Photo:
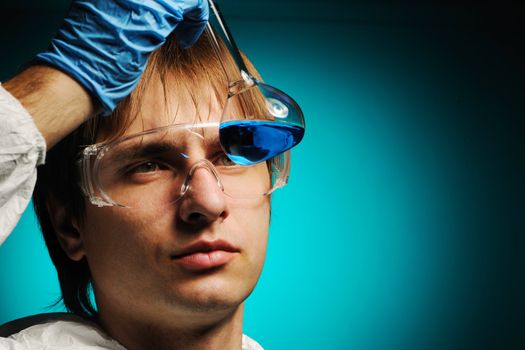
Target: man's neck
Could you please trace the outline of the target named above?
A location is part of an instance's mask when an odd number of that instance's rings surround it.
[[[242,326],[244,303],[237,308],[231,312],[211,318],[207,317],[198,319],[187,316],[177,316],[161,325],[141,320],[124,320],[117,317],[107,317],[104,313],[100,313],[100,323],[107,333],[129,350],[143,350],[147,349],[170,350],[200,350],[204,349],[211,350],[242,350]],[[186,321],[192,319],[191,323]]]

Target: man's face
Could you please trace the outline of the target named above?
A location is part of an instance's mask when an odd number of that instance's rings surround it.
[[[203,316],[215,312],[230,312],[240,305],[253,289],[260,275],[265,257],[268,235],[270,205],[268,197],[248,202],[235,201],[223,193],[218,186],[211,172],[204,168],[198,168],[191,181],[192,190],[174,204],[167,206],[152,206],[144,208],[95,207],[86,201],[86,214],[80,229],[84,252],[92,274],[97,303],[102,315],[106,312],[117,313],[123,316],[161,322],[165,319],[198,314]],[[199,107],[184,93],[168,96],[168,109],[165,102],[161,82],[152,78],[140,103],[140,114],[124,134],[129,135],[150,129],[175,123],[210,122],[220,121],[221,108],[213,98],[209,101],[199,101]],[[235,248],[230,252],[226,263],[214,268],[200,268],[180,262],[175,257],[196,243],[213,242],[223,240]],[[197,153],[206,154],[206,149],[193,149]],[[194,147],[208,147],[202,143]],[[202,117],[196,118],[197,113]]]

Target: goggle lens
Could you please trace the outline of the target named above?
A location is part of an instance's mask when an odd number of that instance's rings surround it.
[[[198,187],[204,189],[203,184],[215,182],[219,189],[233,199],[242,200],[261,199],[273,190],[276,179],[280,177],[279,170],[274,166],[281,163],[272,161],[242,166],[231,161],[219,143],[218,123],[207,123],[202,125],[188,124],[181,124],[157,129],[130,136],[104,146],[99,151],[97,156],[93,161],[94,197],[101,198],[107,203],[131,208],[160,207],[174,203],[188,191]]]

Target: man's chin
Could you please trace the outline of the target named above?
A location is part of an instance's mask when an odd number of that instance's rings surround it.
[[[182,308],[187,311],[208,313],[213,312],[222,312],[230,310],[232,311],[239,307],[249,295],[253,289],[246,286],[239,287],[236,283],[218,280],[217,278],[212,279],[197,281],[188,285],[178,286],[169,297],[169,301],[173,306]]]

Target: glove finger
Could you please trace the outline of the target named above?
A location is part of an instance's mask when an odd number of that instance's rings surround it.
[[[209,16],[208,0],[202,0],[198,6],[184,13],[184,17],[181,23],[178,24],[174,31],[177,39],[177,41],[182,48],[187,48],[192,46],[198,39],[204,30]]]
[[[206,25],[206,21],[200,23],[190,22],[183,22],[178,25],[174,31],[176,36],[176,39],[180,47],[184,49],[191,47],[198,39],[204,30]]]

